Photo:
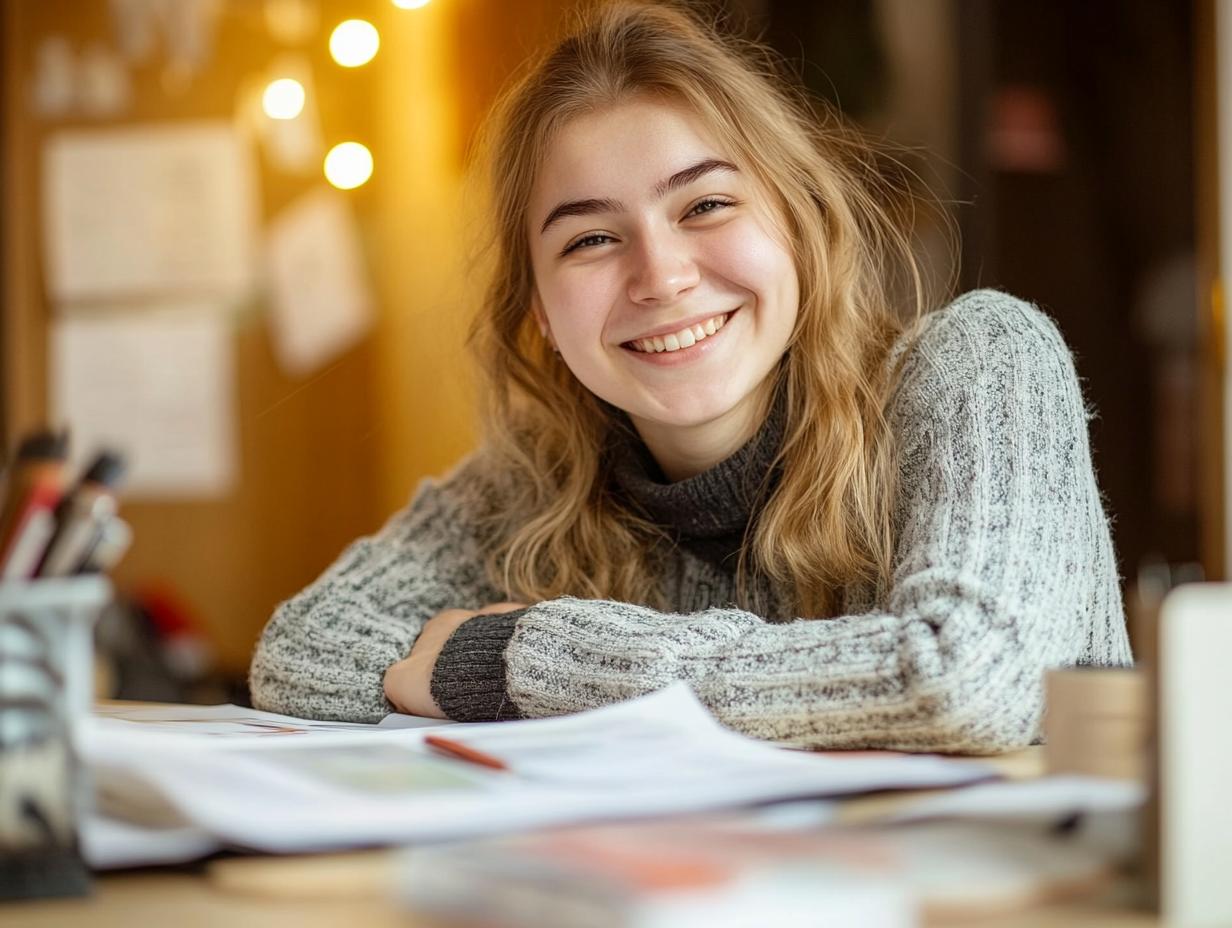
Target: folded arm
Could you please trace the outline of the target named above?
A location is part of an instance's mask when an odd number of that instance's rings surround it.
[[[387,668],[406,657],[426,620],[449,608],[477,609],[505,598],[486,582],[470,515],[491,501],[484,498],[485,484],[475,477],[477,459],[469,458],[444,480],[424,480],[411,503],[392,517],[376,535],[356,540],[317,581],[278,607],[261,636],[250,669],[250,688],[255,707],[306,718],[375,722],[395,710],[385,697],[382,681]]]
[[[715,608],[681,616],[616,602],[560,598],[503,616],[481,616],[459,627],[443,647],[432,681],[433,696],[451,718],[468,719],[551,715],[595,707],[685,680],[724,724],[751,735],[801,746],[983,752],[1005,751],[1035,741],[1042,712],[1042,674],[1047,667],[1087,663],[1121,664],[1130,661],[1108,529],[1089,457],[1085,410],[1069,353],[1052,323],[1036,310],[998,294],[995,313],[969,306],[937,315],[910,354],[889,415],[899,441],[901,476],[895,506],[898,540],[893,585],[871,613],[773,624],[741,609]]]

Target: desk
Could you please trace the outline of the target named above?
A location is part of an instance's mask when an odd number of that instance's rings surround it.
[[[379,850],[324,856],[225,858],[197,867],[104,874],[97,878],[94,895],[87,899],[8,904],[0,905],[0,922],[30,928],[130,928],[134,925],[171,925],[175,928],[230,924],[253,928],[311,928],[349,924],[371,928],[388,926],[434,928],[441,923],[412,916],[383,899],[392,878],[393,852]],[[1139,928],[1161,924],[1156,917],[1133,910],[1134,887],[1124,880],[1082,899],[1038,905],[1017,911],[952,922],[934,921],[928,925],[978,925],[984,928]],[[840,822],[858,823],[922,793],[917,792],[854,798],[841,804]],[[1012,778],[1039,776],[1044,766],[1041,747],[996,758],[979,758],[979,762],[991,762]]]

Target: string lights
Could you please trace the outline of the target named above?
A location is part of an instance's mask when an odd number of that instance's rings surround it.
[[[380,47],[380,34],[372,23],[362,19],[347,19],[337,24],[330,34],[328,45],[331,57],[339,66],[350,69],[360,67],[372,61]],[[361,186],[371,178],[374,164],[372,153],[365,145],[355,141],[344,141],[331,148],[324,158],[323,169],[327,181],[337,189],[348,190]],[[292,78],[281,77],[268,83],[262,98],[262,108],[269,119],[294,120],[303,112],[306,99],[304,84]],[[403,10],[421,9],[429,4],[430,0],[391,0],[394,6]]]

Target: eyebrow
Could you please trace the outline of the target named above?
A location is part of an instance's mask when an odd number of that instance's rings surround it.
[[[716,171],[740,173],[735,165],[723,159],[710,158],[700,161],[662,181],[655,185],[653,192],[655,199],[660,199],[668,193],[685,186],[706,175]],[[610,198],[591,198],[563,202],[556,206],[547,216],[541,228],[541,236],[553,224],[559,220],[568,217],[610,212],[619,212],[625,209],[624,205],[618,201]]]

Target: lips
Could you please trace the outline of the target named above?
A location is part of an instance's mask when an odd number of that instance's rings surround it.
[[[716,314],[698,317],[690,321],[685,321],[661,328],[623,343],[622,347],[642,353],[649,354],[677,351],[688,348],[714,335],[723,328],[735,310],[730,310]]]

